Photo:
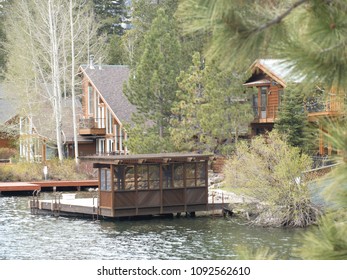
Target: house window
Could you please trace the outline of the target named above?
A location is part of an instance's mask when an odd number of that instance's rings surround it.
[[[106,133],[108,134],[112,134],[113,132],[113,120],[112,115],[109,109],[107,109],[106,112],[107,119],[106,122]]]
[[[105,152],[105,139],[98,139],[97,142],[98,143],[97,146],[97,153],[100,154],[104,154]]]
[[[107,142],[107,153],[109,153],[113,152],[114,148],[114,143],[113,139],[108,139]]]
[[[252,104],[254,116],[257,117],[258,117],[258,94],[254,94],[253,97],[253,101],[252,99],[253,104]]]
[[[88,86],[88,114],[91,115],[93,114],[93,90],[92,86]]]
[[[106,168],[101,168],[100,171],[100,190],[103,191],[110,191],[111,189],[111,174],[110,169]]]
[[[267,102],[267,87],[261,87],[260,92],[261,101],[260,99],[261,110],[261,118],[266,118]]]

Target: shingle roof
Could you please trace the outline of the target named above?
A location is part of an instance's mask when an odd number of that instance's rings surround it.
[[[305,76],[295,73],[292,72],[292,66],[288,61],[281,59],[258,59],[253,63],[251,67],[252,69],[259,68],[272,78],[276,80],[283,86],[290,82],[299,83],[303,81],[304,77]],[[258,77],[261,79],[264,77],[260,76]],[[253,80],[250,81],[253,82]]]
[[[100,65],[102,66],[95,65],[93,69],[86,65],[82,65],[81,68],[82,71],[94,85],[98,91],[105,100],[110,107],[114,113],[122,123],[131,123],[131,119],[132,113],[136,111],[135,106],[130,103],[123,93],[123,86],[124,82],[128,80],[129,75],[130,71],[128,66],[122,65]]]
[[[38,134],[55,142],[56,137],[55,130],[55,121],[52,106],[46,100],[40,103],[39,109],[32,115],[33,124],[36,129]],[[68,142],[73,142],[73,123],[72,102],[72,98],[62,99],[62,130],[64,135],[62,140]],[[78,125],[79,116],[82,114],[82,107],[80,102],[77,99],[75,103],[76,111],[76,120]],[[81,135],[77,135],[77,139],[79,142],[90,141],[90,140],[80,136]]]

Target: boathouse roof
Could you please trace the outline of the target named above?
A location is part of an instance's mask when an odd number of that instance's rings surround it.
[[[86,156],[80,157],[81,160],[85,160],[92,161],[95,163],[120,164],[146,163],[151,162],[161,163],[174,162],[192,162],[196,161],[209,160],[214,156],[211,154],[183,153],[159,153],[157,154],[145,154],[123,155],[96,155]]]

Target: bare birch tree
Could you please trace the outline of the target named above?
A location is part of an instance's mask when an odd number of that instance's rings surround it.
[[[54,117],[54,127],[58,157],[62,161],[64,156],[63,152],[62,109],[62,98],[68,96],[66,89],[70,86],[72,99],[73,121],[75,156],[77,163],[78,151],[75,99],[76,66],[87,60],[90,50],[95,50],[100,45],[96,37],[97,26],[94,22],[93,14],[90,10],[89,0],[50,0],[46,1],[34,0],[15,0],[13,6],[13,10],[8,21],[11,30],[15,31],[10,34],[9,43],[9,53],[10,67],[8,77],[10,81],[14,83],[27,73],[18,70],[20,63],[25,64],[32,68],[32,76],[24,78],[40,97],[48,100],[51,105]],[[14,46],[20,44],[30,47],[25,53],[20,53],[20,48]],[[19,95],[32,95],[24,87],[19,90]],[[16,56],[20,56],[23,58],[16,61]]]

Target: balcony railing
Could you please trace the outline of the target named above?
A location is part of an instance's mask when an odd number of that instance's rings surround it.
[[[274,106],[268,106],[264,108],[262,107],[253,106],[254,120],[254,121],[259,122],[263,122],[265,123],[270,122],[274,122],[274,121],[278,116],[278,105]]]
[[[321,98],[311,98],[307,100],[305,104],[305,108],[308,113],[329,112],[340,112],[343,110],[344,104],[343,99],[333,98],[329,98],[325,100]]]
[[[79,127],[82,128],[86,128],[90,129],[97,128],[105,128],[105,119],[103,118],[81,118],[79,121]]]
[[[81,118],[79,121],[79,133],[82,135],[104,135],[106,132],[105,123],[105,119],[103,118]]]

